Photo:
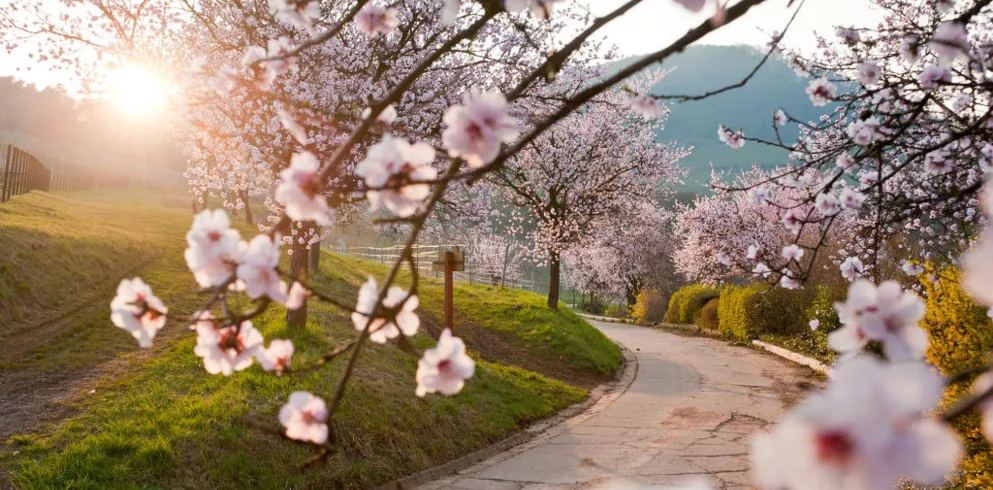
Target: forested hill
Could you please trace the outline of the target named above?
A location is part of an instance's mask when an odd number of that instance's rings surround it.
[[[773,138],[772,116],[776,109],[782,108],[801,121],[814,120],[824,112],[823,108],[813,107],[805,92],[808,80],[796,75],[784,60],[772,56],[745,86],[704,100],[670,104],[672,111],[660,136],[661,141],[677,141],[682,145],[696,147],[691,155],[680,162],[691,171],[683,190],[699,192],[704,190],[710,176],[711,162],[716,169],[749,169],[754,161],[765,168],[786,163],[786,152],[751,142],[739,150],[732,150],[717,139],[717,128],[720,123],[732,129],[743,129],[747,137]],[[654,94],[677,95],[697,95],[738,82],[754,68],[764,54],[756,48],[744,46],[694,46],[668,60],[663,66],[676,69],[652,89]],[[616,62],[615,69],[629,65],[639,58],[635,57]],[[796,135],[796,130],[792,126],[782,134],[793,139]]]

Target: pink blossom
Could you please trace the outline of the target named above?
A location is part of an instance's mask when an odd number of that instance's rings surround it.
[[[842,276],[849,281],[853,281],[859,277],[864,271],[864,267],[860,259],[856,257],[849,257],[841,264],[840,268]]]
[[[325,196],[321,192],[321,184],[318,179],[319,162],[311,152],[303,152],[292,155],[290,166],[280,172],[281,180],[274,194],[276,201],[284,205],[287,216],[296,221],[315,221],[324,227],[333,225],[332,215]]]
[[[430,166],[435,157],[435,149],[424,143],[409,143],[403,139],[385,135],[381,142],[370,148],[367,158],[356,165],[355,174],[363,178],[368,189],[367,194],[374,211],[383,205],[398,216],[405,217],[412,215],[421,203],[430,194],[430,185],[426,183],[437,178],[437,170]]]
[[[832,216],[839,213],[841,210],[841,205],[836,197],[827,193],[819,193],[815,199],[815,206],[822,216]]]
[[[554,8],[554,4],[564,0],[506,0],[505,5],[507,10],[513,12],[517,12],[530,7],[532,12],[537,18],[545,20],[551,16]]]
[[[168,309],[160,299],[152,294],[151,288],[140,279],[140,278],[122,280],[110,305],[112,324],[127,331],[138,341],[140,347],[147,348],[152,346],[152,341],[156,334],[165,324],[167,317]]]
[[[763,278],[767,278],[771,274],[771,270],[766,264],[760,262],[760,263],[756,264],[752,271],[752,274],[761,276]]]
[[[674,0],[685,8],[693,12],[700,12],[706,4],[708,0]]]
[[[909,64],[915,63],[920,58],[920,49],[919,45],[920,41],[920,37],[915,34],[909,34],[902,39],[899,51],[902,58]]]
[[[277,113],[283,126],[298,143],[302,145],[308,145],[310,142],[305,128],[288,112],[280,108]]]
[[[861,37],[859,32],[857,29],[850,27],[839,27],[836,31],[836,35],[846,44],[853,45],[859,42]]]
[[[186,236],[188,246],[184,253],[186,262],[200,286],[205,288],[220,285],[229,280],[234,273],[237,262],[237,256],[241,240],[240,233],[230,227],[230,221],[224,210],[205,210],[195,215],[192,226]]]
[[[824,106],[832,100],[836,94],[836,86],[825,78],[819,78],[810,82],[810,83],[806,90],[809,97],[814,106]]]
[[[315,31],[313,21],[320,17],[320,0],[269,0],[270,11],[279,21],[291,27],[303,30],[312,35]]]
[[[372,39],[380,34],[388,34],[394,31],[399,24],[398,11],[394,8],[377,5],[369,3],[355,16],[355,21],[361,32]]]
[[[508,114],[509,107],[503,94],[491,91],[482,94],[472,93],[466,95],[462,105],[454,105],[447,110],[443,120],[447,127],[442,134],[442,142],[449,150],[451,156],[464,158],[471,168],[479,168],[493,161],[499,153],[501,144],[510,142],[517,138],[519,131],[519,122]]]
[[[940,66],[950,66],[959,56],[967,54],[969,50],[969,43],[965,25],[959,22],[949,21],[941,24],[935,31],[929,47],[936,54]]]
[[[757,260],[760,247],[757,245],[750,245],[747,250],[746,258],[750,260]]]
[[[798,261],[804,254],[804,250],[795,244],[790,244],[782,249],[782,257],[788,261]]]
[[[253,326],[251,321],[245,321],[241,323],[240,328],[236,326],[230,326],[218,328],[210,313],[203,313],[196,325],[197,344],[194,348],[194,353],[203,359],[203,364],[206,371],[211,374],[221,374],[229,377],[233,372],[243,370],[250,366],[263,345],[263,337]]]
[[[780,286],[786,289],[791,290],[800,289],[802,286],[800,282],[791,277],[786,273],[790,272],[788,270],[780,277]]]
[[[278,266],[280,255],[279,245],[272,240],[268,235],[260,234],[253,238],[244,248],[242,255],[243,260],[237,268],[237,275],[246,294],[252,299],[266,296],[277,302],[285,302],[287,297],[287,284],[281,280],[275,268]]]
[[[776,124],[780,126],[784,126],[789,121],[787,114],[782,109],[778,109],[775,114],[775,120]]]
[[[842,208],[848,210],[859,210],[865,200],[865,195],[851,188],[846,188],[841,191],[840,198],[840,203]]]
[[[444,329],[435,347],[425,351],[423,356],[418,362],[418,368],[416,374],[417,387],[415,392],[417,396],[422,397],[429,393],[439,393],[449,396],[456,394],[462,390],[465,380],[471,378],[474,372],[475,363],[465,352],[465,345],[461,339],[452,335],[450,329]]]
[[[879,80],[881,76],[881,69],[878,62],[870,60],[863,63],[858,70],[858,79],[861,84],[868,87],[876,84]]]
[[[645,120],[649,120],[657,118],[665,113],[665,107],[661,105],[655,98],[648,94],[643,93],[639,93],[630,97],[630,102],[632,110],[641,116]]]
[[[789,488],[793,490],[824,490],[829,489],[864,490],[894,488],[902,478],[908,478],[926,485],[939,482],[954,469],[962,453],[962,447],[954,432],[945,423],[924,417],[924,413],[934,408],[942,394],[942,380],[931,368],[923,363],[887,364],[867,357],[840,361],[834,371],[834,379],[827,389],[814,395],[790,411],[786,418],[767,433],[762,433],[754,438],[752,449],[753,474],[757,483],[764,488]]]
[[[294,353],[294,347],[291,340],[276,339],[271,342],[268,348],[260,349],[256,355],[256,358],[261,366],[266,371],[274,371],[278,374],[281,374],[290,367],[291,358]]]
[[[836,160],[836,165],[840,168],[846,171],[851,170],[856,163],[855,159],[848,152],[844,152],[839,154]]]
[[[853,122],[847,127],[847,133],[858,146],[867,146],[876,141],[879,136],[879,121],[874,116],[866,119]]]
[[[420,323],[419,316],[415,313],[420,301],[416,295],[410,295],[408,300],[409,293],[396,286],[390,287],[382,304],[383,309],[393,309],[403,303],[402,309],[396,313],[395,318],[390,321],[383,317],[383,313],[375,311],[379,294],[376,280],[370,276],[367,282],[360,288],[356,308],[351,317],[356,331],[369,331],[369,340],[376,343],[384,343],[389,339],[398,337],[401,332],[406,336],[412,336],[417,333]],[[373,317],[370,324],[369,316]]]
[[[328,429],[327,422],[329,414],[324,400],[304,391],[292,392],[287,402],[281,409],[279,415],[280,422],[286,429],[286,436],[291,439],[320,444],[324,444],[328,438]]]
[[[376,118],[376,122],[386,125],[392,125],[396,120],[398,116],[396,108],[391,104],[382,110]],[[371,108],[366,108],[361,115],[362,119],[367,118],[371,115]]]
[[[305,304],[306,299],[309,295],[309,291],[299,281],[295,281],[290,288],[286,299],[283,306],[290,310],[295,310],[300,308]],[[314,244],[310,246],[321,246],[318,244]]]
[[[786,229],[794,233],[799,233],[803,226],[803,222],[796,214],[796,209],[790,209],[785,213],[781,219],[781,222]]]
[[[927,90],[930,90],[938,87],[940,83],[951,83],[951,71],[947,68],[933,65],[924,69],[920,75],[919,80],[921,87]]]
[[[904,258],[901,262],[901,269],[906,275],[915,277],[920,274],[924,272],[924,268],[918,264],[910,261]]]
[[[835,350],[845,353],[852,353],[860,349],[870,340],[877,340],[883,344],[884,352],[890,361],[916,360],[922,358],[928,344],[927,334],[916,324],[924,316],[925,308],[922,300],[912,293],[903,291],[902,287],[896,281],[886,281],[877,286],[866,280],[857,280],[849,288],[846,303],[836,303],[834,306],[844,327],[829,334],[829,342]]]
[[[726,128],[722,125],[719,125],[718,132],[719,139],[733,149],[740,149],[745,143],[744,135],[742,131],[735,132]]]
[[[815,318],[816,319],[811,319],[808,324],[810,328],[812,331],[816,331],[819,327],[820,326],[820,322],[819,320]]]

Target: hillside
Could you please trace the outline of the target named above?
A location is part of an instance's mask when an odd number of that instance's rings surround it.
[[[780,165],[786,162],[786,152],[749,142],[741,150],[732,150],[717,139],[717,128],[719,124],[735,129],[742,129],[748,137],[773,138],[772,115],[780,107],[799,120],[813,120],[823,113],[823,109],[812,106],[805,92],[808,81],[796,75],[783,59],[772,57],[744,87],[703,100],[671,104],[672,110],[659,141],[675,141],[684,146],[695,146],[693,153],[679,163],[690,172],[683,190],[703,191],[711,172],[711,162],[717,170],[750,168],[753,162],[765,167]],[[670,95],[696,95],[738,82],[754,68],[764,53],[747,46],[702,46],[691,47],[669,59],[662,67],[676,69],[653,88],[652,93]],[[619,69],[636,61],[636,57],[617,61],[613,68]],[[782,133],[785,141],[796,136],[796,129],[790,128]]]
[[[416,359],[389,345],[366,347],[333,428],[343,450],[328,461],[301,473],[296,467],[309,457],[309,449],[274,436],[277,412],[290,392],[304,389],[329,399],[345,359],[339,358],[327,366],[278,378],[254,366],[229,378],[207,375],[192,351],[195,336],[172,326],[163,331],[150,351],[140,351],[129,336],[109,323],[107,305],[119,278],[140,273],[175,312],[188,311],[197,304],[195,285],[182,260],[183,235],[191,219],[189,212],[155,195],[87,195],[67,199],[34,192],[0,205],[1,236],[25,237],[5,243],[3,263],[23,278],[18,286],[4,285],[6,304],[22,312],[2,329],[3,356],[0,371],[0,487],[51,488],[103,488],[129,486],[181,488],[278,487],[361,488],[379,484],[464,455],[585,397],[587,389],[611,377],[622,359],[616,345],[571,312],[546,310],[541,295],[482,286],[459,285],[456,291],[456,330],[477,362],[477,373],[458,397],[413,396]],[[305,329],[288,329],[283,311],[275,308],[255,322],[266,338],[290,338],[296,347],[294,364],[310,362],[355,334],[347,312],[312,302],[310,319]],[[314,281],[323,290],[350,299],[368,275],[383,277],[383,265],[326,254]],[[430,277],[422,285],[422,332],[413,339],[418,348],[429,348],[442,320],[442,287]],[[73,280],[101,270],[76,286]],[[58,272],[53,278],[42,273],[48,269]]]

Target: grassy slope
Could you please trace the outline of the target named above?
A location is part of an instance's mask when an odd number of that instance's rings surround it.
[[[308,457],[308,448],[287,442],[256,426],[277,430],[276,413],[289,393],[303,388],[329,399],[344,359],[316,371],[278,378],[253,367],[230,378],[207,376],[192,353],[193,337],[177,331],[168,332],[150,356],[135,352],[129,337],[106,320],[105,304],[113,293],[113,285],[128,265],[121,251],[109,245],[93,255],[111,254],[107,272],[82,289],[105,291],[96,312],[65,341],[51,342],[3,365],[8,370],[60,366],[57,358],[81,344],[92,344],[75,364],[90,365],[112,356],[119,367],[99,383],[94,394],[70,403],[79,414],[39,434],[13,437],[0,462],[15,483],[27,488],[52,487],[104,488],[129,485],[167,487],[364,487],[415,472],[474,450],[584,397],[584,387],[609,376],[621,359],[615,345],[569,312],[554,313],[540,308],[542,298],[530,294],[464,286],[458,287],[458,333],[466,338],[472,356],[478,360],[478,372],[461,395],[451,398],[413,396],[415,359],[391,346],[372,346],[362,351],[356,378],[333,425],[343,450],[328,462],[301,473],[295,466]],[[163,252],[148,259],[155,268],[141,273],[172,307],[193,305],[192,280],[181,264],[182,233],[191,219],[187,214],[142,206],[127,211],[161,225],[162,235],[134,238],[140,246]],[[290,337],[298,349],[295,362],[312,360],[353,333],[346,313],[313,302],[307,329],[287,330],[280,311],[273,310],[257,323],[267,338]],[[351,295],[367,274],[383,275],[379,265],[326,256],[316,280],[326,290]],[[27,196],[42,208],[65,204],[82,211],[72,217],[73,228],[96,229],[96,222],[131,223],[116,215],[82,212],[88,206],[41,195]],[[440,322],[440,287],[427,281],[421,295],[425,331],[436,331]],[[418,335],[414,342],[423,349],[433,343],[426,335]],[[48,228],[46,234],[58,238],[60,231]],[[132,234],[143,227],[126,226]]]

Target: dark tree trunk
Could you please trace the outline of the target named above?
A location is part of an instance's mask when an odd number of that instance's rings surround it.
[[[626,300],[628,306],[635,306],[637,302],[637,290],[630,287],[626,289]]]
[[[254,221],[252,210],[249,201],[249,197],[246,190],[241,190],[239,194],[240,198],[244,204],[244,215],[246,224],[253,225]]]
[[[319,268],[320,264],[321,252],[321,242],[318,242],[311,245],[309,252],[309,256],[308,267],[310,272],[316,272]],[[319,232],[317,229],[315,232]]]
[[[308,276],[308,268],[309,258],[308,247],[306,243],[301,244],[295,236],[291,248],[293,253],[290,257],[290,273],[294,276],[302,280],[306,280]],[[288,327],[297,327],[301,328],[305,327],[307,318],[307,307],[306,300],[301,307],[295,310],[287,310],[287,315],[286,319]],[[303,231],[311,229],[312,225],[309,224],[304,226]]]
[[[559,298],[560,294],[560,259],[557,252],[551,253],[550,266],[549,288],[548,299],[548,307],[554,310],[558,309]]]

